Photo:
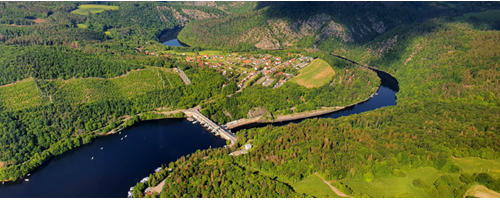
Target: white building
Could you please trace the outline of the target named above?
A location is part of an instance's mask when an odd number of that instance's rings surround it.
[[[245,144],[244,146],[246,150],[248,150],[252,148],[252,145],[250,144]]]

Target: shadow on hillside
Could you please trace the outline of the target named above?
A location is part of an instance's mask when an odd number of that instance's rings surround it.
[[[396,45],[386,52],[379,57],[372,58],[367,62],[374,63],[383,70],[386,67],[390,67],[395,65],[393,64],[401,61],[401,60],[407,59],[402,57],[408,53],[406,49],[411,49],[411,45],[413,45],[413,41],[418,37],[427,35],[444,29],[446,25],[449,21],[445,19],[441,18],[442,19],[432,19],[425,22],[411,25],[407,25],[399,27],[384,34],[375,40],[364,46],[369,47],[376,44],[378,42],[382,42],[387,39],[397,37],[397,41]],[[398,69],[392,69],[395,71]]]

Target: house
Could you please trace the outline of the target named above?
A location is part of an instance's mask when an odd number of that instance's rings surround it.
[[[282,75],[283,73],[284,72],[281,72],[277,73],[277,75]]]
[[[280,64],[281,62],[281,60],[279,60],[274,63],[276,64]]]
[[[192,59],[191,57],[186,57],[186,61],[190,62]]]
[[[232,70],[234,68],[231,66],[228,68]]]
[[[290,54],[292,53],[288,53],[288,56],[292,55]]]
[[[248,64],[252,62],[251,60],[244,60],[243,63]]]
[[[234,62],[229,60],[226,61],[226,62],[232,65],[233,63],[234,65]]]
[[[152,194],[154,193],[150,190],[154,189],[152,187],[148,187],[147,189],[146,187],[145,194]]]
[[[233,156],[237,156],[243,153],[242,152],[240,149],[240,151],[236,151],[229,154],[229,155]]]
[[[243,83],[241,83],[237,85],[239,86],[237,87],[241,88],[243,85]]]
[[[244,147],[247,151],[248,150],[252,148],[252,145],[250,144],[245,144]]]
[[[161,167],[159,167],[155,169],[156,174],[157,173],[161,171]]]
[[[218,57],[222,59],[225,57],[222,55],[220,56]]]
[[[266,65],[271,65],[271,63],[273,62],[270,61],[266,62]]]
[[[207,59],[210,57],[206,54],[202,56],[206,59]]]
[[[259,65],[263,62],[259,60],[255,60],[251,63],[255,65]]]
[[[261,68],[257,66],[257,67],[254,68],[254,70],[259,70]]]
[[[149,177],[147,177],[143,178],[140,182],[141,183],[147,182],[149,179]]]
[[[276,60],[281,60],[281,57],[277,57],[279,58],[276,58]]]
[[[253,76],[255,73],[256,72],[250,72],[250,76]]]

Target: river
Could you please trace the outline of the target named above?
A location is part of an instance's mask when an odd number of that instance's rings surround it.
[[[213,135],[199,124],[193,124],[185,119],[165,119],[141,122],[123,130],[121,133],[99,138],[92,142],[55,157],[33,171],[29,177],[29,181],[19,180],[15,182],[10,182],[0,185],[0,198],[54,198],[58,197],[75,198],[122,198],[126,197],[127,191],[144,177],[154,172],[155,168],[201,149],[218,148],[225,145],[226,141]],[[377,94],[367,101],[333,113],[317,117],[334,118],[368,111],[387,106],[396,105],[396,94],[399,89],[396,80],[384,72],[377,72],[382,82]],[[293,120],[295,121],[272,123],[276,126],[292,123],[297,123],[303,120]],[[252,124],[237,129],[265,126],[269,124]],[[168,44],[176,44],[170,39]]]

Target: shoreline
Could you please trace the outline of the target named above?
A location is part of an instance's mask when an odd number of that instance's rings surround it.
[[[247,125],[255,123],[267,123],[271,124],[274,123],[290,121],[310,118],[343,110],[344,109],[358,104],[363,103],[371,99],[376,92],[370,95],[370,97],[360,101],[344,106],[331,107],[327,107],[322,109],[302,112],[303,113],[298,113],[287,115],[280,115],[275,118],[277,119],[271,120],[264,120],[263,121],[262,116],[252,119],[246,119],[241,122],[234,125],[229,125],[227,129],[233,129],[241,127]]]

